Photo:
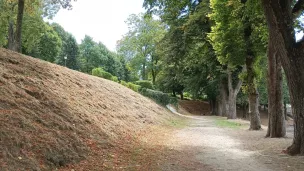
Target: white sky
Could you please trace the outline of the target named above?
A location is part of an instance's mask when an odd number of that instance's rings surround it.
[[[110,50],[114,51],[115,49],[117,40],[120,40],[124,34],[128,31],[128,26],[124,23],[130,14],[137,14],[144,11],[143,7],[142,9],[143,0],[76,0],[78,1],[73,3],[73,9],[68,11],[61,9],[54,18],[53,21],[58,23],[68,32],[74,35],[79,44],[86,34],[90,36],[97,42],[101,42],[107,46]]]

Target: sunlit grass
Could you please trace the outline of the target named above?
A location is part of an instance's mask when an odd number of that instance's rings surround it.
[[[220,127],[229,128],[238,129],[245,125],[243,125],[240,123],[235,122],[227,120],[222,120],[222,119],[220,120],[216,120],[215,122],[216,126]]]

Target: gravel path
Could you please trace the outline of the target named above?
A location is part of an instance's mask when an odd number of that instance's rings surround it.
[[[170,138],[166,142],[166,146],[170,147],[172,150],[180,152],[177,161],[182,161],[186,155],[188,163],[190,167],[186,170],[210,170],[245,171],[272,171],[270,170],[280,171],[291,170],[289,171],[304,170],[304,156],[297,156],[291,157],[280,152],[292,143],[292,134],[288,133],[289,138],[281,138],[277,139],[263,138],[266,134],[266,129],[259,131],[248,131],[247,122],[238,120],[235,122],[242,122],[243,126],[239,128],[229,128],[219,127],[214,123],[220,118],[208,116],[187,116],[190,122],[188,126],[182,129],[176,130]],[[161,170],[179,170],[177,165],[175,168],[164,166]],[[194,161],[199,162],[201,166],[193,167],[193,165]],[[189,159],[190,153],[193,160]]]

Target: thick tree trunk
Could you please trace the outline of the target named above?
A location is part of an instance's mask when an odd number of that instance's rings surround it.
[[[259,102],[258,93],[257,90],[254,94],[252,91],[249,95],[249,109],[250,125],[250,130],[259,130],[261,129],[261,125],[259,109]]]
[[[257,88],[255,84],[254,62],[254,57],[250,56],[247,56],[246,59],[247,78],[248,96],[249,104],[249,108],[250,126],[250,130],[259,130],[261,129],[261,125],[259,109],[259,101]]]
[[[229,105],[228,110],[227,118],[230,119],[235,119],[237,118],[236,111],[236,96],[234,94],[236,93],[230,93],[228,97],[228,107]]]
[[[217,98],[217,112],[218,116],[227,116],[227,103],[228,97],[227,93],[228,95],[227,89],[228,91],[227,84],[227,83],[223,78],[219,85],[219,90],[220,92]]]
[[[18,3],[18,12],[17,17],[16,30],[15,35],[16,33],[14,46],[13,50],[17,52],[21,52],[22,34],[22,24],[23,20],[24,8],[25,0],[19,0]]]
[[[282,103],[283,105],[282,86],[282,75],[280,57],[276,47],[273,42],[274,42],[273,37],[277,35],[271,32],[269,35],[268,50],[268,84],[268,116],[269,120],[268,124],[268,128],[266,136],[271,138],[284,137],[286,134],[286,128],[285,121],[283,113],[283,108]]]
[[[212,99],[210,100],[209,101],[210,108],[211,114],[212,115],[217,115],[217,111],[218,113],[217,108],[217,103],[216,99]]]
[[[303,86],[304,88],[304,58],[303,60],[304,52],[303,44],[304,42],[304,38],[302,41],[298,42],[295,41],[293,24],[293,15],[290,8],[293,1],[287,0],[262,0],[265,14],[268,25],[269,32],[274,35],[272,41],[280,54],[282,65],[284,69],[286,76],[290,93],[290,97],[292,109],[292,111],[294,118],[294,137],[292,145],[288,147],[286,152],[291,155],[295,155],[297,154],[304,155],[304,91]]]
[[[233,88],[232,81],[232,75],[230,71],[228,71],[228,88],[229,92],[228,99],[228,109],[227,118],[230,119],[235,119],[237,118],[236,109],[236,98],[239,91],[241,87],[242,83],[242,82],[243,81],[239,80],[235,88]]]

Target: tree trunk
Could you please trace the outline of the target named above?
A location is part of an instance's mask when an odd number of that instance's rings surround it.
[[[284,104],[284,114],[285,120],[289,120],[287,118],[287,105],[285,101]]]
[[[155,85],[156,77],[156,72],[153,68],[152,71],[152,81],[153,85]]]
[[[183,100],[184,100],[183,91],[182,91],[178,94],[180,94],[180,99]]]
[[[258,93],[257,90],[254,94],[252,91],[249,95],[249,109],[250,125],[250,130],[259,130],[261,129],[261,125],[259,109],[259,102]]]
[[[19,0],[18,3],[18,10],[17,19],[15,37],[14,46],[13,50],[17,52],[21,53],[22,33],[22,24],[23,20],[24,8],[25,0]]]
[[[304,42],[304,38],[300,42],[296,42],[294,34],[293,21],[294,15],[290,12],[294,10],[290,9],[292,1],[288,0],[262,0],[263,4],[264,11],[268,25],[269,33],[272,35],[277,35],[271,37],[272,42],[280,54],[280,58],[285,72],[290,93],[290,99],[292,108],[292,112],[294,117],[294,137],[293,142],[291,146],[287,148],[286,153],[293,155],[299,154],[304,156],[304,91],[303,86],[304,88],[304,60],[303,58],[304,54],[304,50],[303,46]]]
[[[146,62],[144,62],[142,68],[142,79],[145,80],[146,80]]]
[[[228,97],[228,107],[229,105],[228,110],[227,118],[230,119],[235,119],[237,118],[236,111],[236,96],[234,94],[236,93],[232,93],[228,92],[230,93]]]
[[[223,79],[222,79],[219,85],[219,90],[220,92],[218,96],[217,97],[217,112],[218,116],[227,116],[227,102],[228,98],[227,94],[228,94],[227,90],[228,90],[227,86],[227,82]]]
[[[217,103],[216,99],[213,99],[209,100],[210,109],[211,113],[211,115],[217,115]]]
[[[282,107],[283,102],[282,89],[282,75],[280,57],[277,49],[273,42],[274,42],[273,37],[277,35],[271,33],[269,34],[268,51],[268,85],[268,116],[269,120],[268,124],[268,128],[266,136],[271,138],[284,137],[286,134],[286,130],[285,121],[283,113],[283,105]]]
[[[254,62],[254,57],[250,56],[247,56],[246,59],[247,78],[248,95],[249,107],[250,126],[250,130],[259,130],[261,129],[261,125],[259,109],[259,98],[257,88],[255,82]]]
[[[229,92],[228,99],[228,109],[227,118],[230,119],[235,119],[237,118],[236,109],[236,98],[239,91],[241,87],[242,83],[242,82],[243,81],[239,80],[235,88],[233,88],[232,81],[232,74],[229,70],[228,72],[228,88]]]
[[[9,22],[8,35],[8,49],[13,50],[14,50],[14,22],[10,19],[9,18]]]

